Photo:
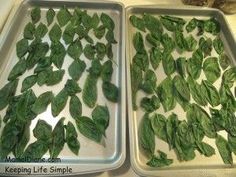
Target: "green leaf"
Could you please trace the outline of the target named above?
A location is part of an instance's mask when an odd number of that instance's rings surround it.
[[[119,100],[119,88],[115,85],[113,83],[107,82],[103,82],[102,86],[102,90],[104,95],[106,99],[112,102],[117,103]]]
[[[204,39],[202,36],[199,41],[199,47],[202,52],[203,50],[204,56],[205,57],[210,56],[211,55],[212,47],[212,42],[211,38]]]
[[[52,71],[49,75],[49,77],[46,81],[46,85],[49,86],[51,86],[57,84],[62,80],[65,73],[65,70],[55,70],[57,71]]]
[[[92,119],[91,119],[87,117],[83,116],[78,119],[77,119],[76,123],[79,130],[81,134],[89,139],[98,143],[100,143],[102,138],[102,134]]]
[[[173,79],[174,87],[181,97],[185,100],[189,102],[190,100],[190,90],[188,85],[186,81],[180,76],[176,75]]]
[[[143,38],[141,33],[140,32],[136,32],[133,37],[133,45],[136,51],[139,52],[140,52],[145,49],[144,46]]]
[[[134,15],[131,15],[129,18],[130,21],[133,26],[138,29],[145,32],[145,23],[143,19],[138,17]]]
[[[162,45],[164,48],[164,52],[169,53],[170,53],[175,49],[175,45],[176,45],[174,40],[166,33],[161,36],[161,41]]]
[[[192,18],[186,26],[186,30],[188,33],[193,31],[197,26],[198,24],[198,20],[195,18],[193,18],[193,20]]]
[[[215,154],[215,149],[211,146],[208,144],[204,142],[196,142],[199,152],[207,157],[209,157]]]
[[[73,80],[77,80],[75,81],[79,80],[83,73],[86,67],[86,66],[85,62],[79,59],[75,60],[71,63],[71,64],[68,69],[69,74]]]
[[[174,73],[176,68],[175,67],[175,60],[174,60],[172,55],[169,53],[164,53],[162,61],[162,66],[163,64],[164,71],[167,76],[169,76]]]
[[[51,29],[49,33],[49,37],[52,42],[56,42],[60,41],[60,39],[62,35],[62,31],[60,27],[56,22]]]
[[[77,139],[78,134],[77,133],[74,126],[71,122],[68,122],[67,126],[66,127],[66,142],[71,151],[76,155],[78,155],[80,147],[80,144],[78,140]]]
[[[111,17],[110,18],[107,14],[103,13],[102,13],[100,17],[102,24],[109,30],[113,31],[115,27],[115,24]]]
[[[41,58],[37,64],[36,68],[34,69],[34,73],[39,73],[48,69],[48,67],[49,69],[52,63],[51,58],[51,57],[48,56],[46,57]]]
[[[217,58],[213,57],[209,57],[206,59],[205,60],[203,64],[203,70],[208,81],[212,83],[213,83],[220,77],[221,73],[221,71],[219,67],[218,60]]]
[[[110,82],[112,77],[113,72],[113,68],[112,63],[110,60],[106,60],[108,61],[104,62],[103,66],[102,64],[101,77],[103,82]]]
[[[222,159],[225,164],[233,164],[233,161],[230,147],[227,141],[227,140],[224,139],[221,135],[217,135],[216,140],[215,142],[217,147]]]
[[[65,42],[65,44],[69,44],[73,42],[74,37],[75,33],[75,28],[72,23],[69,23],[66,27],[63,33],[62,37]]]
[[[98,37],[96,38],[100,39],[104,36],[106,29],[104,25],[100,25],[100,26],[94,29],[94,33],[95,37]]]
[[[24,29],[23,35],[25,39],[29,39],[30,40],[34,39],[35,27],[35,25],[30,22],[28,23],[27,24]]]
[[[0,110],[1,110],[6,107],[11,99],[15,94],[17,87],[18,83],[18,79],[14,80],[10,82],[8,82],[5,86],[0,89]]]
[[[43,38],[46,34],[48,31],[47,26],[41,22],[40,23],[37,27],[34,34],[35,36],[35,38]]]
[[[51,102],[53,98],[53,93],[50,91],[48,91],[44,93],[39,96],[36,100],[32,106],[31,110],[36,114],[38,115],[39,114],[44,112],[45,110],[46,112],[47,107]]]
[[[51,111],[53,116],[55,117],[59,115],[59,114],[64,108],[67,102],[68,96],[68,94],[66,90],[64,89],[60,91],[53,99],[51,103]]]
[[[50,142],[51,144],[52,136],[52,126],[47,123],[46,121],[42,120],[39,119],[34,129],[33,130],[33,134],[36,139],[37,137],[37,140],[40,140],[44,142],[49,145]]]
[[[40,140],[38,140],[34,142],[30,144],[29,144],[22,156],[21,158],[39,159],[41,159],[43,156],[48,150],[48,145],[44,142]]]
[[[69,104],[69,109],[70,115],[73,117],[71,118],[78,119],[82,114],[82,105],[80,99],[75,95],[71,96],[71,98]]]
[[[9,77],[8,75],[8,80],[10,81],[14,80],[23,74],[26,70],[26,60],[24,59],[22,59],[18,61],[15,65],[10,72]]]
[[[92,118],[94,122],[102,134],[105,136],[105,131],[107,128],[109,124],[109,121],[110,117],[108,107],[106,106],[97,105],[92,112]]]
[[[203,56],[200,50],[195,50],[197,51],[193,52],[192,57],[187,60],[187,70],[189,75],[193,77],[192,78],[196,80],[197,79],[200,77],[201,71],[202,66]]]
[[[52,69],[54,67],[50,66],[51,67],[47,68],[39,73],[38,72],[37,79],[37,83],[40,87],[41,86],[46,83],[46,82],[49,78],[49,75],[53,72]]]
[[[117,42],[114,35],[114,32],[110,30],[108,30],[105,36],[106,39],[108,43],[111,43],[116,44]]]
[[[216,37],[213,41],[213,46],[215,50],[219,55],[223,53],[224,51],[224,45],[222,40],[218,37]]]
[[[71,15],[68,9],[64,6],[59,10],[59,13],[58,11],[56,18],[57,16],[57,20],[60,26],[62,27],[66,25],[70,20],[71,19]]]
[[[28,51],[29,43],[28,45],[28,40],[23,38],[22,40],[21,38],[21,40],[17,42],[16,47],[16,53],[19,58],[22,58]]]
[[[99,60],[98,59],[94,59],[93,61],[92,59],[91,66],[87,71],[93,76],[98,78],[100,75],[102,70],[102,66]]]
[[[158,48],[156,48],[152,47],[150,51],[150,62],[154,70],[155,70],[157,69],[159,65],[162,60],[162,53],[160,49]]]
[[[54,43],[54,41],[51,45],[51,52],[50,57],[52,62],[54,63],[56,67],[60,69],[60,67],[61,69],[64,62],[64,60],[66,53],[66,51],[63,44],[59,42]]]
[[[181,54],[185,49],[188,49],[188,44],[184,37],[183,33],[180,31],[176,30],[175,33],[175,40],[177,45],[180,50]]]
[[[204,88],[206,93],[207,93],[206,97],[207,101],[211,104],[210,105],[214,107],[219,105],[220,103],[220,98],[219,94],[217,90],[209,81],[205,80],[203,80],[202,83],[204,87],[202,88]]]
[[[83,48],[81,43],[80,40],[75,40],[75,41],[71,43],[67,49],[67,52],[69,56],[76,60],[78,60],[81,55],[83,51]]]
[[[94,46],[90,44],[86,44],[84,48],[84,54],[87,59],[92,60],[95,58],[96,51],[95,46]]]
[[[69,96],[77,95],[75,94],[82,91],[81,90],[81,89],[75,80],[71,79],[68,79],[65,85],[65,89],[67,92]]]
[[[177,115],[174,113],[172,113],[166,120],[166,135],[167,141],[169,145],[170,148],[173,148],[174,146],[175,132],[178,126],[179,121]]]
[[[88,107],[93,108],[95,106],[97,99],[98,94],[97,91],[97,77],[95,77],[89,74],[86,79],[85,82],[82,92],[82,97],[83,101]]]
[[[176,104],[176,102],[174,98],[173,82],[172,81],[170,77],[167,77],[167,78],[163,80],[159,86],[157,87],[156,92],[164,109],[165,112],[169,111],[175,108]]]
[[[236,66],[232,67],[228,69],[225,71],[224,70],[223,77],[223,81],[222,81],[224,85],[227,85],[231,88],[235,82],[236,80]]]
[[[162,151],[158,151],[159,155],[160,156],[153,155],[151,158],[146,164],[151,167],[163,167],[171,165],[173,163],[173,159],[167,159],[167,155],[163,152]]]
[[[144,71],[148,70],[149,66],[149,61],[147,52],[144,50],[140,52],[137,52],[133,58],[133,63],[135,63],[137,65]]]
[[[152,34],[148,33],[146,36],[146,41],[148,41],[148,43],[149,43],[153,46],[155,47],[160,46],[160,39],[156,39],[156,37]]]
[[[55,14],[55,11],[51,8],[49,8],[46,14],[46,16],[48,27],[51,23],[52,24]]]
[[[40,7],[36,7],[32,9],[31,13],[31,17],[32,21],[34,24],[38,22],[40,20],[41,16],[41,12]]]
[[[97,13],[94,13],[91,20],[91,25],[93,29],[96,29],[97,28],[100,21],[100,19]]]
[[[157,33],[161,33],[163,32],[163,28],[159,20],[155,17],[149,14],[144,13],[143,18],[144,24],[145,22],[145,26],[150,32]]]
[[[204,29],[205,31],[213,34],[213,35],[217,35],[220,31],[221,29],[220,24],[215,18],[211,18],[209,19],[204,21]]]
[[[176,69],[179,74],[184,78],[186,75],[186,68],[187,62],[185,57],[180,57],[178,58],[177,58],[175,62],[176,64]]]
[[[166,142],[167,142],[166,126],[166,120],[165,116],[164,116],[160,114],[155,114],[150,118],[151,122],[152,128],[156,136]]]
[[[221,55],[220,53],[219,59],[219,63],[222,69],[224,70],[228,68],[231,64],[232,63],[230,59],[227,54],[223,53]]]
[[[149,69],[145,72],[145,73],[144,77],[143,82],[140,86],[140,87],[144,92],[148,94],[152,94],[154,91],[156,87],[157,78],[155,72],[153,70]]]
[[[105,56],[107,52],[106,49],[106,45],[100,42],[97,42],[95,46],[95,47],[97,54],[96,58],[100,60],[104,60],[103,59]]]
[[[233,135],[228,134],[228,142],[232,152],[235,154],[236,154],[236,137],[232,136]]]
[[[58,156],[62,150],[64,146],[65,142],[65,138],[64,123],[65,118],[64,117],[60,119],[57,123],[52,132],[52,142],[49,147],[49,151],[51,159],[52,158],[57,158]]]
[[[154,132],[152,128],[151,122],[148,116],[148,114],[145,114],[142,119],[139,126],[138,133],[139,143],[142,148],[148,156],[150,156],[154,154],[155,148],[155,137]]]
[[[160,20],[162,24],[168,31],[172,31],[173,32],[177,30],[179,31],[183,31],[183,27],[186,22],[186,21],[181,18],[172,16],[164,15],[166,16],[161,16]]]
[[[197,44],[197,40],[195,39],[194,38],[191,34],[190,36],[189,36],[185,38],[186,43],[186,47],[185,45],[187,51],[194,51],[196,48]]]
[[[160,107],[160,100],[154,95],[150,98],[146,97],[142,98],[140,105],[145,111],[146,112],[150,113],[156,110]]]

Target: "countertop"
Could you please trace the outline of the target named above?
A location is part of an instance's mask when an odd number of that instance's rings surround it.
[[[83,175],[78,175],[78,177],[82,176],[85,177],[113,177],[117,176],[122,177],[135,177],[139,176],[132,170],[130,163],[129,144],[129,140],[127,139],[127,151],[125,163],[118,169],[110,171],[98,173]],[[12,18],[11,17],[14,13],[22,0],[0,0],[0,41],[1,39],[1,31],[8,18]],[[173,5],[174,1],[174,5],[178,5],[179,6],[183,5],[181,1],[181,0],[130,0],[112,0],[115,1],[120,2],[124,4],[126,8],[127,7],[133,5],[151,5],[156,4],[154,5],[163,4],[168,4]],[[234,35],[235,40],[236,38],[236,14],[232,15],[226,15],[226,18]],[[127,132],[127,136],[128,138],[128,130]]]

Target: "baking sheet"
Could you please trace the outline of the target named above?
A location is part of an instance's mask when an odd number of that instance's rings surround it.
[[[161,140],[159,140],[155,135],[156,149],[164,151],[168,157],[174,160],[174,163],[168,167],[162,168],[152,168],[146,165],[147,159],[140,149],[138,138],[138,130],[140,121],[145,113],[140,108],[136,111],[133,111],[132,106],[131,90],[130,67],[132,59],[136,52],[133,46],[132,39],[134,34],[137,30],[132,25],[129,20],[130,15],[135,15],[140,16],[144,13],[148,13],[157,17],[161,15],[171,15],[181,17],[187,20],[190,20],[194,17],[198,19],[207,19],[210,17],[214,17],[221,23],[221,29],[220,36],[223,41],[227,53],[235,66],[236,52],[235,50],[236,46],[233,36],[223,15],[220,11],[214,9],[202,8],[172,7],[174,6],[131,6],[126,9],[126,24],[127,28],[126,35],[126,47],[127,69],[127,88],[129,123],[130,145],[130,152],[132,168],[140,175],[144,176],[183,177],[217,176],[221,177],[223,176],[232,177],[236,175],[235,164],[231,166],[223,164],[223,162],[215,145],[215,139],[204,138],[204,142],[208,143],[214,147],[217,154],[209,158],[202,155],[195,151],[196,155],[194,160],[186,162],[179,162],[173,150],[169,151],[168,144]],[[168,116],[173,112],[177,114],[180,119],[185,119],[186,115],[178,103],[175,109],[166,113],[165,113],[162,106],[155,112]],[[157,84],[159,84],[166,76],[161,66],[156,70],[157,78]],[[140,90],[137,95],[137,104],[139,105],[141,99],[144,95]],[[213,84],[219,88],[222,79],[219,79]],[[180,55],[175,51],[171,54],[176,60]],[[180,56],[190,57],[190,54],[183,54]],[[218,133],[225,137],[226,133],[224,132]],[[147,52],[149,48],[144,41]],[[235,163],[236,159],[235,155],[233,155],[234,163]],[[200,80],[203,78],[203,71]],[[212,56],[217,54],[212,52]],[[170,34],[167,30],[164,31]],[[208,34],[204,34],[205,37]]]
[[[87,139],[78,132],[78,139],[80,142],[81,148],[80,146],[79,156],[74,155],[68,148],[66,143],[56,162],[30,163],[22,163],[0,162],[0,175],[20,175],[16,172],[12,172],[6,173],[6,167],[15,168],[31,168],[31,175],[72,175],[76,174],[91,173],[101,171],[105,171],[117,168],[124,162],[125,156],[125,127],[126,123],[125,88],[123,86],[125,82],[125,60],[124,53],[125,49],[124,42],[124,7],[122,4],[113,2],[89,1],[89,2],[84,1],[40,0],[42,1],[32,0],[23,1],[9,25],[5,27],[1,35],[3,36],[0,46],[0,89],[7,83],[7,77],[11,69],[17,61],[16,52],[16,42],[23,38],[23,31],[24,27],[30,20],[30,12],[35,6],[39,6],[41,9],[41,21],[46,24],[46,12],[50,7],[57,11],[64,5],[70,10],[72,10],[76,7],[80,7],[82,10],[86,9],[90,15],[96,12],[100,14],[103,12],[108,14],[114,20],[115,24],[114,34],[118,44],[113,46],[114,59],[117,66],[113,63],[113,68],[114,70],[111,82],[118,86],[120,90],[120,96],[119,103],[117,104],[112,103],[105,99],[102,93],[101,86],[101,80],[98,81],[98,97],[97,104],[107,105],[110,113],[110,121],[109,126],[106,131],[107,138],[99,144]],[[66,117],[65,125],[69,121],[74,122],[69,113],[69,100],[64,110],[55,118],[52,117],[51,112],[51,105],[48,106],[47,111],[37,116],[32,122],[30,128],[33,129],[39,119],[46,120],[53,128],[61,117]],[[74,60],[67,55],[66,55],[63,66],[66,72],[61,83],[49,88],[45,86],[39,87],[37,84],[32,88],[37,96],[49,89],[51,89],[55,95],[63,88],[66,81],[69,77],[67,69],[72,62]],[[33,74],[33,68],[20,77],[16,95],[20,93],[21,83],[25,77]],[[84,105],[82,115],[91,117],[91,109],[89,109]],[[87,76],[87,74],[83,74],[79,81],[79,86],[82,87]],[[36,169],[41,166],[46,169],[47,173],[38,171]],[[86,61],[88,70],[90,63],[82,54],[81,59]],[[52,170],[58,168],[66,168],[65,174],[64,174],[59,170]],[[46,37],[43,38],[43,41],[50,41],[47,33]],[[35,140],[31,131],[31,136],[30,143]],[[0,112],[3,118],[6,109]],[[26,175],[27,171],[19,173],[21,175]],[[50,154],[46,154],[44,158],[48,159]],[[77,93],[82,102],[82,95]],[[47,29],[50,30],[53,24]],[[65,42],[61,39],[62,45]],[[56,17],[55,16],[53,23],[55,22]],[[103,38],[101,42],[106,41]],[[84,47],[85,41],[82,42]],[[67,169],[71,167],[71,171]],[[94,42],[96,43],[95,37]]]

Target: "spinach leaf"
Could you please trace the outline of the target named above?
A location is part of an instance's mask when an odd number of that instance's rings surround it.
[[[146,71],[144,77],[143,82],[140,86],[140,87],[145,93],[152,94],[154,91],[156,87],[157,78],[155,72],[150,69]]]
[[[146,164],[151,167],[163,167],[171,165],[173,163],[173,159],[168,159],[166,154],[164,152],[160,151],[158,151],[159,155],[160,156],[153,155],[151,158]]]
[[[73,117],[71,118],[78,119],[82,114],[82,105],[80,99],[75,95],[71,96],[71,98],[69,104],[69,109],[70,115]]]
[[[175,32],[175,41],[177,45],[177,46],[180,50],[180,54],[181,53],[186,49],[188,49],[188,44],[184,37],[183,33],[181,31],[177,30]]]
[[[88,117],[83,116],[79,118],[76,121],[77,126],[81,134],[89,139],[98,143],[100,143],[102,138],[102,134],[95,123],[94,122],[93,120]]]
[[[46,143],[44,141],[38,140],[34,142],[28,145],[28,146],[24,152],[21,158],[29,158],[33,160],[34,159],[38,159],[42,158],[44,154],[48,151],[48,147]]]
[[[232,67],[228,69],[225,71],[224,70],[223,77],[222,79],[223,79],[222,83],[223,81],[223,84],[227,85],[231,88],[236,80],[236,66]]]
[[[80,144],[78,140],[77,139],[78,134],[77,133],[73,124],[69,121],[66,127],[66,138],[65,140],[68,146],[72,152],[76,155],[78,155],[79,150],[80,148]]]
[[[197,79],[200,77],[201,71],[202,66],[203,56],[200,50],[199,49],[197,50],[194,52],[193,51],[192,57],[187,60],[187,70],[189,75],[193,77],[192,78],[196,80]]]
[[[104,36],[106,29],[104,25],[100,25],[100,26],[94,29],[94,33],[95,37],[98,37],[96,38],[100,39]]]
[[[149,67],[149,62],[148,55],[146,51],[147,50],[144,50],[140,52],[137,52],[133,58],[133,63],[134,63],[140,67],[143,71],[146,71]]]
[[[41,86],[46,83],[47,79],[48,81],[49,75],[53,72],[52,69],[54,67],[51,66],[47,68],[39,73],[38,72],[37,79],[37,83],[40,87]]]
[[[116,44],[117,42],[115,39],[114,32],[110,30],[108,30],[105,36],[106,39],[108,43],[111,43]]]
[[[34,73],[39,73],[49,68],[51,65],[52,64],[51,57],[47,56],[42,58],[41,58],[37,64],[36,68],[34,69]]]
[[[83,73],[86,67],[86,66],[85,62],[79,59],[75,60],[71,63],[71,64],[68,69],[69,74],[73,80],[77,80],[75,81],[79,80]]]
[[[196,142],[197,146],[198,149],[200,153],[206,155],[204,156],[209,157],[215,154],[215,149],[211,146],[208,144],[204,142]]]
[[[103,59],[105,56],[107,52],[106,51],[106,45],[100,42],[97,42],[95,46],[95,47],[97,54],[96,58],[100,60],[104,60]]]
[[[233,109],[236,109],[236,102],[235,98],[228,85],[222,84],[221,85],[221,86],[219,90],[219,92],[221,104],[224,108],[228,107],[229,104]]]
[[[47,26],[41,22],[40,23],[37,27],[34,34],[35,36],[35,38],[43,38],[46,34],[48,31]]]
[[[145,22],[145,27],[152,33],[158,33],[162,34],[163,30],[162,24],[160,22],[157,18],[149,14],[145,13],[144,12],[143,18],[144,24]]]
[[[232,136],[233,135],[228,134],[228,142],[232,152],[235,154],[236,154],[236,137]]]
[[[176,69],[179,74],[184,78],[186,75],[186,66],[187,62],[185,57],[180,57],[178,58],[177,58],[175,62],[176,66]]]
[[[49,77],[46,81],[46,85],[49,86],[51,86],[59,83],[62,79],[65,73],[65,70],[55,70],[57,71],[52,71],[49,75]]]
[[[23,35],[25,39],[29,39],[30,40],[34,39],[35,27],[35,25],[30,22],[28,23],[27,24],[24,28],[24,30]]]
[[[150,113],[156,110],[160,107],[160,100],[154,95],[150,98],[146,97],[142,98],[140,105],[145,111],[146,112]]]
[[[66,53],[66,51],[63,44],[59,42],[54,43],[54,41],[51,45],[51,55],[50,53],[51,60],[55,65],[56,67],[60,69],[61,67],[62,69],[62,67]]]
[[[185,47],[187,51],[194,51],[196,48],[197,44],[197,40],[195,39],[194,38],[191,34],[190,36],[186,37],[185,40],[186,41],[185,44],[186,46]]]
[[[180,96],[185,100],[189,102],[190,100],[190,90],[188,85],[186,81],[180,76],[176,75],[173,79],[174,87]]]
[[[220,104],[220,98],[219,94],[217,90],[209,81],[205,80],[203,80],[202,83],[204,87],[202,88],[204,88],[206,93],[207,93],[206,97],[207,101],[211,104],[210,105],[214,107]]]
[[[220,31],[221,29],[220,24],[215,18],[211,18],[209,19],[204,21],[204,29],[205,31],[210,33],[214,35],[217,35]]]
[[[203,64],[203,70],[208,81],[212,83],[213,83],[220,77],[221,73],[221,71],[219,67],[218,60],[218,59],[214,57],[210,57],[206,59],[205,60]]]
[[[170,54],[172,53],[164,53],[162,60],[162,64],[164,71],[167,76],[169,76],[174,73],[176,68],[175,67],[175,60],[174,60],[172,55]]]
[[[107,128],[109,124],[109,121],[110,117],[108,107],[106,106],[97,105],[92,112],[92,118],[94,122],[102,134],[105,136],[105,131]]]
[[[221,135],[217,135],[216,140],[215,142],[219,152],[221,156],[224,163],[227,164],[233,164],[233,161],[231,151],[230,146],[227,141],[227,140],[224,139]]]
[[[10,72],[9,77],[8,75],[8,80],[10,81],[14,80],[24,73],[25,72],[27,68],[26,69],[27,65],[26,67],[26,60],[24,59],[22,59],[18,61],[15,65]]]
[[[90,74],[89,74],[86,79],[85,82],[82,92],[82,97],[83,101],[88,107],[93,108],[95,106],[97,99],[98,94],[97,91],[97,79],[98,81],[97,77],[95,77]]]
[[[97,13],[94,13],[91,20],[91,25],[93,29],[96,29],[98,27],[100,20],[100,19]]]
[[[37,140],[40,140],[44,142],[49,145],[50,142],[51,144],[52,136],[52,126],[47,123],[46,121],[42,120],[39,119],[34,129],[33,130],[33,134],[36,139],[37,137]]]
[[[107,60],[102,66],[101,75],[101,79],[102,77],[103,82],[110,82],[112,77],[113,72],[113,68],[112,63],[110,60]]]
[[[83,48],[81,43],[80,40],[76,40],[70,44],[67,50],[68,55],[73,58],[73,59],[78,60],[81,55],[83,51]]]
[[[0,89],[0,110],[4,109],[8,104],[14,95],[15,95],[18,83],[18,79],[11,81],[6,84],[5,86]]]
[[[69,23],[66,27],[63,33],[62,37],[65,42],[65,44],[69,44],[73,42],[74,37],[75,33],[75,28],[73,24],[71,23]]]
[[[53,116],[55,117],[59,115],[59,114],[64,108],[67,102],[68,96],[68,94],[66,90],[64,89],[60,91],[53,99],[51,103],[51,111]]]
[[[162,59],[162,53],[160,49],[158,48],[156,48],[152,47],[150,51],[150,62],[154,70],[156,70],[160,63]]]
[[[156,37],[152,34],[148,33],[146,36],[146,41],[148,41],[148,43],[149,43],[153,46],[155,47],[160,46],[160,39],[156,39]]]
[[[49,147],[49,151],[50,155],[51,158],[55,158],[58,157],[58,156],[62,150],[64,146],[65,142],[65,138],[64,123],[65,118],[64,117],[60,119],[57,123],[52,132],[52,142]]]
[[[102,70],[102,66],[99,60],[98,59],[94,59],[93,61],[92,59],[91,66],[87,71],[91,74],[91,75],[95,77],[99,77],[100,75]]]
[[[39,96],[36,100],[32,106],[31,110],[36,114],[38,115],[39,114],[45,111],[46,111],[48,105],[49,105],[53,98],[53,93],[50,91],[48,91],[44,93]]]
[[[188,33],[191,32],[197,27],[198,21],[196,18],[192,18],[194,19],[191,19],[188,23],[185,28],[186,28],[186,30]]]
[[[144,115],[140,123],[138,131],[139,143],[142,148],[148,156],[152,156],[154,154],[155,148],[155,136],[154,132],[152,128],[151,122],[149,118],[148,114],[144,114]]]
[[[141,18],[138,17],[134,15],[131,15],[129,18],[130,21],[133,26],[138,29],[145,32],[145,21]]]
[[[161,43],[164,48],[164,52],[169,53],[170,53],[175,49],[175,45],[176,45],[173,39],[166,33],[162,35],[161,38]]]
[[[219,62],[222,69],[224,70],[228,68],[228,66],[232,65],[231,64],[231,61],[227,54],[223,53],[221,54],[220,54],[219,58]]]
[[[112,48],[112,44],[108,43],[106,45],[106,50],[107,54],[106,52],[108,58],[112,60],[113,60],[113,53]]]
[[[84,48],[84,54],[87,59],[92,60],[95,58],[96,51],[95,46],[94,46],[90,44],[86,44]]]
[[[172,81],[170,77],[166,77],[168,78],[164,79],[156,89],[156,92],[164,109],[165,112],[169,111],[175,108],[176,104],[176,102],[174,98],[173,82]]]
[[[104,13],[102,13],[100,17],[102,24],[109,30],[113,31],[115,27],[115,24],[111,17]]]
[[[60,27],[56,22],[51,29],[49,33],[49,37],[52,42],[59,42],[62,35],[62,31]]]
[[[202,52],[203,50],[204,56],[205,57],[210,56],[211,55],[212,47],[212,42],[211,38],[204,39],[206,38],[201,37],[199,41],[199,47]]]
[[[102,87],[102,89],[103,93],[107,100],[109,100],[109,101],[117,103],[119,100],[119,88],[112,83],[108,82],[103,82]]]
[[[50,7],[46,14],[46,18],[48,26],[52,23],[55,15],[55,11],[51,8]]]
[[[177,115],[174,113],[172,113],[166,120],[166,135],[167,141],[169,145],[170,148],[173,148],[174,146],[175,132],[178,126],[179,121]]]
[[[136,51],[139,52],[143,51],[145,49],[144,46],[143,38],[141,33],[140,32],[136,32],[133,37],[133,45]]]
[[[22,40],[21,38],[21,40],[17,42],[16,47],[16,53],[19,58],[22,58],[28,51],[29,43],[28,45],[28,40],[23,38]]]
[[[75,80],[71,79],[68,79],[65,85],[65,87],[64,87],[70,97],[71,96],[76,95],[76,93],[81,92],[81,89]]]
[[[132,99],[132,105],[134,110],[138,109],[137,108],[136,101],[137,93],[141,84],[143,79],[142,72],[142,71],[139,66],[134,63],[130,65],[131,83]]]
[[[167,142],[166,126],[166,119],[164,115],[160,114],[155,114],[150,118],[151,122],[152,128],[156,136],[166,142]]]
[[[224,51],[224,45],[222,40],[218,37],[216,37],[213,41],[213,46],[215,50],[219,55],[223,53]]]
[[[59,11],[57,14],[57,20],[60,26],[62,27],[66,25],[70,20],[71,19],[71,15],[68,9],[67,9],[64,5]]]
[[[31,13],[31,17],[32,21],[34,24],[38,22],[40,20],[41,16],[41,12],[40,7],[36,7],[32,9]]]

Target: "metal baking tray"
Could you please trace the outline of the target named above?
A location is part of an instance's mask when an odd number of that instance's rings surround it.
[[[125,35],[124,31],[125,17],[125,13],[123,4],[115,2],[89,1],[84,1],[72,0],[68,1],[58,0],[25,0],[20,5],[10,22],[7,23],[2,32],[2,39],[0,45],[0,89],[6,84],[8,75],[11,69],[17,61],[16,52],[16,42],[23,38],[23,30],[25,25],[31,20],[30,15],[31,9],[37,6],[41,8],[41,21],[46,24],[46,12],[49,8],[53,8],[57,12],[61,7],[66,6],[69,10],[73,10],[76,6],[83,10],[87,10],[89,14],[96,12],[100,14],[103,12],[107,13],[115,22],[115,27],[114,31],[115,37],[118,43],[113,46],[114,62],[113,66],[114,72],[112,78],[112,82],[120,88],[119,103],[115,104],[110,102],[104,98],[101,88],[101,80],[98,81],[98,97],[97,104],[107,105],[110,113],[110,122],[106,132],[107,138],[99,144],[87,139],[78,132],[78,137],[81,146],[78,156],[74,155],[69,149],[66,144],[59,156],[54,163],[50,162],[35,163],[31,162],[30,163],[8,162],[4,161],[0,162],[0,175],[4,175],[8,176],[12,175],[16,176],[29,174],[32,175],[51,175],[58,176],[73,175],[106,171],[120,167],[124,161],[126,152],[125,145],[126,138],[125,134],[126,124],[126,116],[125,77]],[[30,128],[32,130],[39,119],[43,119],[45,120],[54,127],[60,117],[66,117],[65,125],[69,120],[74,122],[69,113],[69,100],[64,110],[55,118],[52,117],[49,104],[47,111],[39,115],[33,120]],[[62,82],[50,88],[45,86],[39,87],[37,84],[32,88],[37,96],[49,89],[51,89],[55,95],[63,88],[66,80],[70,78],[66,68],[70,65],[73,60],[67,55],[66,55],[63,66],[66,71]],[[16,95],[20,93],[21,81],[27,76],[32,74],[34,70],[30,70],[23,75],[19,82]],[[91,109],[88,109],[87,106],[83,106],[83,115],[91,117]],[[88,74],[83,74],[78,83],[82,86],[87,75]],[[90,65],[89,60],[85,59],[84,55],[81,55],[81,59],[85,61],[87,65],[87,70]],[[43,41],[50,41],[47,33],[46,37],[43,38]],[[31,136],[30,143],[35,140],[31,131]],[[37,169],[41,167],[46,171],[37,171]],[[82,102],[82,93],[76,95],[79,96]],[[44,156],[45,159],[49,158],[49,153]],[[3,116],[5,112],[5,108],[0,114]],[[64,173],[58,168],[65,168]],[[102,38],[101,42],[105,42],[105,38]],[[18,169],[25,169],[18,173]],[[96,39],[94,36],[94,41],[96,44]],[[9,169],[14,169],[10,173]],[[53,25],[53,23],[49,28],[49,30]],[[67,169],[71,167],[71,171]],[[64,44],[63,38],[61,41]]]
[[[156,145],[156,150],[161,150],[167,153],[168,158],[172,158],[175,162],[168,167],[162,168],[152,168],[146,165],[147,159],[141,151],[138,140],[138,130],[140,121],[144,113],[143,111],[139,109],[135,112],[132,108],[131,87],[130,68],[130,64],[135,53],[132,41],[132,38],[136,30],[129,21],[129,16],[134,15],[138,16],[144,13],[148,13],[155,16],[164,15],[171,15],[181,17],[187,20],[191,19],[194,17],[200,19],[206,19],[210,17],[215,17],[220,22],[221,28],[220,36],[224,44],[226,52],[232,60],[233,63],[236,64],[236,44],[233,36],[229,28],[229,26],[222,12],[216,9],[204,8],[181,7],[165,6],[131,6],[126,9],[126,38],[127,80],[128,113],[130,141],[130,156],[132,168],[141,176],[176,177],[232,177],[236,176],[236,156],[233,154],[234,165],[230,166],[224,165],[217,149],[216,148],[214,139],[204,139],[204,143],[205,141],[214,147],[217,154],[209,158],[201,155],[197,152],[194,160],[186,162],[179,162],[173,150],[169,151],[168,144],[155,137]],[[157,80],[157,85],[166,77],[163,71],[159,70],[160,66],[156,71],[158,82]],[[180,117],[185,117],[185,114],[180,106],[177,104],[176,108],[169,112],[175,112]],[[145,95],[140,91],[137,95],[137,104],[139,105],[141,97]],[[156,112],[167,116],[161,106]],[[221,78],[213,85],[219,87]],[[172,54],[174,58],[177,58],[179,54],[174,52]],[[145,44],[146,50],[150,49]],[[190,56],[186,55],[187,59]],[[225,135],[220,133],[221,135]]]

